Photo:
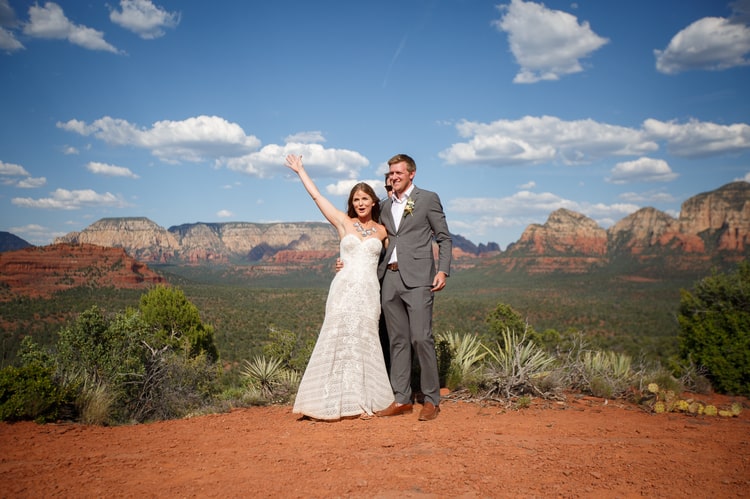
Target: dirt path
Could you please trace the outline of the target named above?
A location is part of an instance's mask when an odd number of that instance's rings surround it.
[[[670,414],[652,415],[627,404],[592,398],[569,398],[567,403],[538,402],[527,409],[513,412],[472,403],[445,400],[440,418],[426,423],[417,421],[417,413],[386,419],[348,420],[332,423],[300,421],[288,406],[240,409],[230,413],[133,426],[108,428],[65,424],[37,425],[32,423],[0,424],[0,497],[9,498],[73,497],[80,498],[121,497],[197,498],[284,497],[467,497],[748,497],[750,493],[750,408],[746,399],[740,417],[728,418]]]

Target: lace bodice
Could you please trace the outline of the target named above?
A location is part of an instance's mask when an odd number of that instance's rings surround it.
[[[382,247],[382,242],[374,237],[362,240],[357,236],[352,234],[348,234],[341,239],[340,246],[340,257],[343,263],[343,267],[335,276],[330,289],[326,310],[327,314],[344,312],[362,314],[370,318],[379,319],[380,312],[379,291],[379,282],[377,276],[377,267]]]

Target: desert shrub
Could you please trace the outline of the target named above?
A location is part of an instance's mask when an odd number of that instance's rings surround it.
[[[297,334],[289,330],[276,328],[274,325],[269,328],[268,342],[263,347],[263,352],[266,357],[273,358],[281,360],[282,366],[287,369],[292,369],[300,371],[304,370],[308,362],[315,344],[315,339],[309,339],[305,341]]]
[[[526,394],[542,394],[539,388],[539,383],[549,374],[555,359],[534,343],[527,338],[525,334],[505,329],[502,335],[502,341],[498,341],[494,348],[485,347],[488,357],[488,361],[485,368],[484,376],[489,385],[488,396],[499,396],[506,399]]]
[[[719,392],[750,396],[750,262],[743,262],[732,272],[724,274],[715,272],[712,276],[703,279],[696,284],[692,291],[682,290],[678,318],[680,327],[679,338],[681,358],[705,367],[712,386]]]
[[[75,405],[79,418],[92,423],[112,423],[130,420],[127,407],[131,399],[139,394],[136,380],[143,371],[143,343],[148,337],[150,329],[137,312],[131,310],[111,318],[107,317],[102,310],[95,306],[80,314],[74,322],[59,331],[55,358],[57,378],[66,389],[76,394]]]
[[[213,327],[202,322],[198,309],[186,297],[182,290],[175,287],[157,286],[140,297],[140,310],[146,322],[157,328],[157,333],[160,340],[171,347],[184,349],[191,358],[205,352],[212,360],[218,360],[218,352],[214,342],[214,331]]]
[[[708,370],[703,366],[698,366],[691,358],[684,362],[679,362],[672,369],[678,377],[679,382],[685,389],[694,393],[707,394],[712,391],[711,383],[707,376]]]
[[[95,425],[102,425],[109,422],[112,412],[112,408],[116,401],[114,393],[103,380],[88,379],[83,381],[75,401],[75,404],[78,409],[80,422],[84,424]]]
[[[62,392],[71,394],[75,417],[87,424],[104,424],[177,418],[210,403],[218,389],[219,367],[212,352],[212,330],[196,321],[192,304],[181,300],[179,292],[147,292],[144,309],[153,322],[149,322],[143,312],[131,308],[109,317],[96,305],[83,312],[71,323],[60,329],[52,353],[46,356],[40,349],[28,349],[22,356],[26,362],[47,363],[52,381]],[[158,311],[162,304],[165,311]]]
[[[625,394],[630,387],[640,379],[641,371],[636,372],[633,368],[631,357],[627,354],[608,351],[603,351],[591,349],[587,339],[582,334],[572,335],[563,343],[567,346],[567,350],[558,352],[558,356],[561,370],[564,374],[564,383],[566,387],[596,396],[606,398],[618,398]]]
[[[445,386],[452,390],[469,385],[476,381],[480,374],[482,362],[487,353],[478,337],[471,334],[460,334],[449,331],[438,335],[436,339],[438,347],[442,346],[447,351],[443,355],[438,355],[439,365],[444,366]],[[442,350],[438,348],[439,354]]]
[[[218,366],[205,352],[193,357],[184,356],[183,352],[175,352],[166,346],[158,349],[149,346],[144,371],[135,384],[139,389],[138,395],[129,401],[129,413],[133,419],[139,422],[170,419],[184,416],[210,404],[217,391]]]
[[[566,369],[569,373],[571,387],[598,397],[609,398],[617,398],[623,395],[635,380],[635,376],[631,367],[632,361],[628,355],[609,351],[580,350],[566,359]]]
[[[504,341],[505,335],[505,331],[509,330],[519,333],[523,332],[528,341],[531,341],[538,345],[541,344],[541,337],[527,321],[516,311],[509,305],[500,302],[493,311],[489,313],[486,320],[490,335],[491,342],[500,342]]]
[[[20,367],[9,366],[0,370],[0,420],[6,421],[33,420],[40,422],[52,421],[57,419],[60,407],[69,400],[69,395],[54,381],[54,368],[38,363],[31,363]]]

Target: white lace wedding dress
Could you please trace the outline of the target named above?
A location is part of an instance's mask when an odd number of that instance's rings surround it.
[[[320,333],[300,384],[294,405],[293,411],[316,419],[331,420],[364,414],[370,415],[385,408],[395,400],[387,374],[378,331],[380,311],[380,288],[377,276],[377,266],[383,244],[376,238],[361,239],[350,233],[340,241],[340,257],[344,264],[331,283],[327,300],[325,317]]]

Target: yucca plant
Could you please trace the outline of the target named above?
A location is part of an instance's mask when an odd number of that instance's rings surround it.
[[[451,331],[451,332],[442,333],[438,335],[438,341],[444,341],[448,346],[451,352],[451,358],[447,382],[448,388],[453,389],[465,383],[480,370],[481,361],[485,358],[487,352],[481,342],[475,335],[467,334],[462,335]]]
[[[280,374],[282,370],[282,360],[278,358],[274,358],[268,359],[261,356],[257,356],[251,361],[245,360],[240,374],[246,379],[250,386],[257,389],[264,398],[272,398],[275,386],[278,384]]]
[[[605,352],[599,351],[584,351],[582,357],[583,389],[586,389],[596,396],[608,398],[615,398],[623,394],[629,386],[633,376],[631,359],[628,355],[609,351]]]
[[[283,368],[283,360],[278,358],[267,359],[266,357],[257,356],[251,361],[245,360],[243,368],[241,370],[241,376],[245,378],[252,389],[256,390],[261,398],[267,401],[283,401],[289,399],[296,391],[299,385],[300,379],[300,374],[296,370]]]
[[[526,338],[526,333],[519,335],[507,328],[502,332],[502,342],[497,342],[494,349],[484,347],[489,357],[489,361],[485,371],[485,375],[491,385],[489,396],[496,394],[507,399],[511,398],[512,396],[535,392],[535,381],[544,376],[553,364],[555,359],[534,343]]]

